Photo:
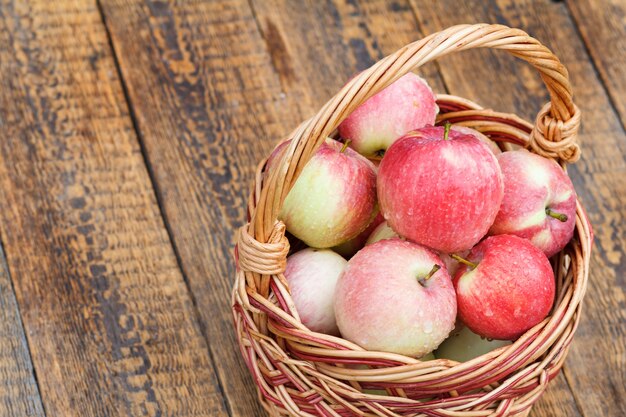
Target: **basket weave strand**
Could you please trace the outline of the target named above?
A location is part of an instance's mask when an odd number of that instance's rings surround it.
[[[538,70],[550,94],[550,101],[539,112],[534,125],[512,115],[485,109],[468,100],[449,95],[439,95],[437,101],[441,111],[437,121],[469,126],[486,134],[506,150],[519,145],[564,165],[580,157],[576,136],[580,121],[580,112],[573,102],[567,70],[547,48],[521,30],[498,25],[479,24],[455,26],[408,45],[352,78],[315,116],[301,124],[289,137],[292,141],[273,170],[265,173],[265,160],[257,167],[255,184],[248,206],[250,222],[240,229],[235,253],[238,267],[232,300],[234,320],[242,354],[258,386],[260,401],[272,416],[317,416],[506,416],[526,413],[560,370],[579,320],[581,303],[587,284],[592,234],[584,209],[578,202],[574,240],[553,261],[557,283],[557,298],[550,316],[528,331],[512,344],[464,363],[442,359],[426,362],[396,354],[369,351],[341,338],[312,332],[301,323],[283,275],[289,246],[283,222],[277,221],[277,215],[286,196],[302,169],[320,145],[357,106],[411,70],[451,52],[483,47],[505,50],[529,63]]]

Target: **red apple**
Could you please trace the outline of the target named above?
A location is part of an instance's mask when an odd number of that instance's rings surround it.
[[[332,248],[333,250],[346,258],[350,258],[359,250],[364,247],[367,240],[370,235],[374,229],[376,229],[379,224],[384,221],[383,215],[379,212],[367,228],[356,237],[350,240]]]
[[[489,233],[493,235],[502,234],[513,234],[528,239],[549,257],[562,250],[572,237],[575,225],[576,195],[572,182],[562,168],[555,162],[524,150],[505,152],[497,157],[502,171],[504,183],[504,196],[502,204]]]
[[[278,218],[285,223],[288,231],[311,247],[322,248],[329,248],[343,243],[358,236],[371,222],[377,213],[376,190],[376,170],[373,164],[365,158],[343,144],[329,138],[320,147],[304,168],[286,198]],[[288,141],[275,149],[268,161],[268,170],[272,170]]]
[[[502,176],[496,158],[486,145],[475,137],[452,130],[447,133],[445,127],[426,127],[410,133],[393,144],[388,150],[379,167],[377,185],[380,208],[390,227],[400,235],[414,242],[448,253],[470,249],[487,233],[498,211],[503,195]]]
[[[337,284],[335,295],[335,313],[338,326],[343,337],[366,349],[392,352],[417,357],[422,357],[436,348],[448,335],[453,328],[456,316],[456,303],[454,291],[449,275],[439,257],[432,251],[422,246],[398,239],[389,239],[377,242],[362,249],[349,261]]]
[[[369,158],[380,158],[393,142],[408,132],[421,127],[434,124],[438,109],[435,96],[425,80],[412,73],[408,73],[380,92],[369,99],[351,113],[337,128],[342,139],[351,140],[350,146],[363,155]]]
[[[454,278],[454,284],[456,289],[459,317],[471,330],[481,336],[494,339],[507,340],[515,339],[546,317],[553,305],[555,294],[555,279],[550,263],[544,253],[526,239],[511,235],[498,235],[486,239],[472,249],[466,259],[467,264],[461,265]]]
[[[328,249],[324,250],[308,248],[295,253],[288,257],[286,269],[284,275],[289,285],[291,295],[301,320],[312,331],[334,335],[339,334],[335,319],[333,304],[336,284],[339,277],[345,268],[347,261],[339,255]]]

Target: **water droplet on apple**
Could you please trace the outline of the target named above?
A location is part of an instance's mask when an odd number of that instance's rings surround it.
[[[433,329],[433,326],[431,322],[426,322],[424,325],[424,330],[423,328],[424,333],[428,334],[432,333]]]
[[[490,309],[489,309],[485,311],[485,316],[490,317],[494,316],[493,315],[493,311]]]

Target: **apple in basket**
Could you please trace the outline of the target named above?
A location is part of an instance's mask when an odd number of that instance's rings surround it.
[[[503,186],[502,175],[496,159],[487,145],[475,137],[452,130],[449,124],[444,127],[425,127],[412,132],[395,142],[387,151],[378,169],[377,192],[381,210],[390,227],[400,235],[412,241],[446,253],[450,253],[470,249],[487,233],[497,214],[503,197]]]
[[[448,359],[460,362],[465,362],[504,346],[511,345],[510,341],[497,340],[485,338],[473,332],[466,326],[460,322],[455,329],[445,341],[434,352],[434,356],[438,359]]]
[[[287,196],[278,217],[284,222],[288,231],[311,247],[328,248],[341,244],[359,235],[370,223],[377,213],[376,190],[376,169],[371,162],[344,144],[328,138],[319,148],[306,165]],[[268,160],[268,170],[274,169],[282,154],[290,142],[285,142],[275,150]]]
[[[333,303],[336,284],[347,263],[345,259],[331,250],[308,248],[295,253],[288,257],[284,275],[289,285],[291,295],[298,313],[303,324],[313,331],[334,335],[339,334],[335,319]]]
[[[366,101],[358,107],[339,125],[338,130],[342,139],[351,141],[350,146],[363,155],[369,158],[380,158],[394,141],[410,131],[428,125],[433,125],[438,111],[435,95],[424,79],[412,73],[408,73]]]
[[[454,276],[454,285],[456,289],[459,317],[463,323],[480,336],[502,340],[513,340],[543,320],[551,310],[555,296],[555,280],[552,268],[546,255],[528,240],[512,235],[499,235],[487,238],[472,249],[465,259],[456,257],[463,263]]]
[[[504,196],[502,204],[489,233],[493,235],[500,234],[513,234],[528,239],[549,257],[562,250],[571,239],[574,231],[576,207],[576,195],[572,182],[562,168],[554,161],[529,152],[525,150],[506,152],[497,157],[502,171],[504,183]]]
[[[337,284],[334,303],[337,324],[343,337],[366,349],[402,354],[420,358],[434,350],[448,335],[454,327],[456,315],[456,298],[450,277],[440,258],[432,251],[420,245],[395,238],[380,241],[362,249],[349,261]]]

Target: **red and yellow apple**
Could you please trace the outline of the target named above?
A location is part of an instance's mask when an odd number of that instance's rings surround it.
[[[338,327],[343,337],[366,349],[391,352],[417,357],[421,357],[434,350],[448,335],[453,328],[456,316],[456,299],[450,277],[441,260],[434,252],[422,246],[395,238],[379,241],[360,250],[348,263],[337,284],[335,295],[335,313]]]
[[[499,211],[489,232],[490,235],[512,234],[528,239],[549,257],[562,250],[571,239],[574,231],[576,207],[576,195],[572,182],[563,169],[554,161],[529,152],[525,150],[506,152],[497,157],[502,171],[504,183],[504,197]]]
[[[358,236],[370,223],[377,214],[376,187],[376,169],[371,162],[340,142],[328,138],[321,146],[306,165],[287,196],[278,217],[284,222],[288,231],[311,247],[320,248],[329,248],[343,243]],[[287,146],[286,142],[275,150],[268,164],[268,169],[272,169],[278,159],[282,147]]]
[[[552,307],[555,295],[555,279],[549,260],[542,251],[535,247],[529,240],[511,235],[499,235],[487,238],[472,249],[465,259],[459,258],[463,264],[459,268],[454,277],[454,285],[456,289],[459,319],[479,336],[502,340],[513,340],[545,318]]]
[[[424,79],[412,73],[408,73],[366,101],[352,112],[338,127],[339,135],[345,140],[350,140],[350,146],[363,155],[369,158],[381,158],[384,153],[393,142],[411,130],[434,124],[438,108],[435,95]]]
[[[412,241],[446,253],[456,252],[469,249],[487,233],[499,209],[503,196],[502,175],[496,159],[486,144],[475,137],[442,127],[426,127],[412,132],[395,142],[387,151],[378,169],[377,190],[380,207],[389,226],[400,235]]]

